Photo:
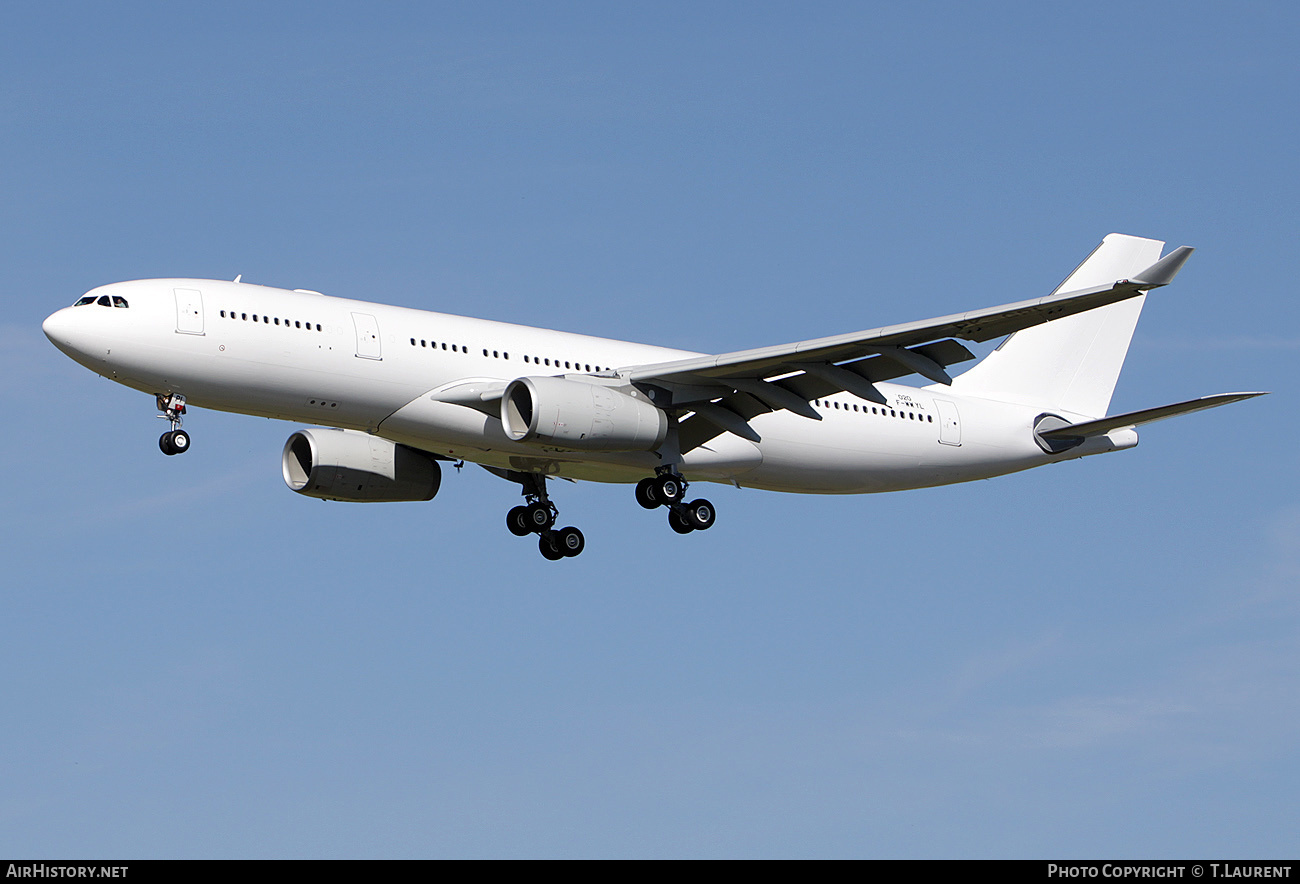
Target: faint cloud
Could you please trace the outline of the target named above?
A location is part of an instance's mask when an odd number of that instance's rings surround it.
[[[117,521],[127,521],[143,515],[185,512],[194,507],[229,495],[262,480],[260,471],[248,463],[203,482],[174,486],[163,492],[124,500],[112,505],[91,509],[76,501],[72,501],[69,510],[61,515],[62,523],[69,529],[87,525],[98,526]],[[16,512],[1,522],[0,527],[9,530],[26,524],[29,516]]]
[[[1166,699],[1155,701],[1145,698],[1121,697],[1080,697],[1066,698],[1044,707],[1027,710],[1020,722],[1018,743],[1027,748],[1076,748],[1098,746],[1118,738],[1155,734],[1172,728],[1176,719],[1194,712],[1196,707],[1187,703]]]
[[[1300,588],[1300,507],[1292,507],[1277,513],[1268,526],[1266,534],[1269,544],[1269,553],[1263,564],[1262,590],[1265,599],[1282,598],[1295,599]]]
[[[1268,608],[1270,621],[1276,624],[1280,618],[1293,617],[1300,611],[1296,604],[1300,600],[1300,507],[1289,507],[1276,511],[1263,521],[1258,536],[1257,548],[1249,560],[1253,566],[1236,575],[1230,575],[1224,604],[1195,623],[1196,628],[1220,628],[1226,624],[1240,622],[1244,617],[1259,616],[1261,608]]]
[[[1095,748],[1121,741],[1141,740],[1185,730],[1179,721],[1197,711],[1197,704],[1183,699],[1184,687],[1155,686],[1125,694],[1059,696],[1039,704],[1017,705],[999,703],[983,704],[971,716],[954,709],[940,711],[935,718],[948,720],[936,727],[922,726],[911,732],[912,736],[933,739],[946,744],[1032,751]]]
[[[56,373],[69,373],[64,368],[73,365],[48,342],[39,326],[29,326],[10,323],[0,323],[0,375],[10,381],[6,388],[14,386],[15,382],[25,381],[39,375],[52,375]]]
[[[950,687],[949,698],[954,700],[966,697],[985,687],[1023,670],[1040,661],[1059,645],[1059,635],[1045,635],[1037,640],[1001,649],[994,653],[978,655],[966,661],[954,676]]]
[[[1170,677],[1150,679],[1128,690],[1107,695],[1087,694],[1057,697],[1038,704],[996,706],[973,717],[961,716],[932,727],[918,727],[910,736],[952,745],[963,745],[998,751],[1009,749],[1032,753],[1104,749],[1122,745],[1130,750],[1145,747],[1166,756],[1222,756],[1223,763],[1232,763],[1232,752],[1223,752],[1225,746],[1239,751],[1246,736],[1266,751],[1289,748],[1300,734],[1300,717],[1292,710],[1300,688],[1300,677],[1290,670],[1291,642],[1262,643],[1245,641],[1218,646]]]
[[[1300,559],[1300,507],[1294,507],[1280,512],[1274,519],[1269,531],[1270,537],[1277,553],[1290,560],[1293,565]]]
[[[91,521],[100,524],[106,521],[125,519],[145,513],[177,511],[185,507],[227,495],[235,489],[252,484],[254,478],[261,479],[257,471],[242,465],[238,468],[204,482],[180,485],[161,493],[126,501],[116,506],[106,508],[90,516]]]
[[[39,325],[24,325],[12,323],[0,323],[0,380],[0,400],[9,401],[11,409],[28,410],[34,402],[66,407],[67,399],[70,384],[87,377],[87,370],[58,351],[45,337]]]
[[[1009,747],[1029,752],[1094,749],[1118,746],[1147,749],[1168,756],[1210,758],[1227,767],[1241,762],[1243,743],[1251,743],[1250,757],[1288,752],[1300,735],[1300,671],[1294,664],[1300,635],[1300,506],[1278,511],[1262,523],[1253,551],[1245,551],[1237,572],[1214,598],[1211,609],[1188,610],[1162,627],[1163,638],[1175,637],[1184,651],[1174,660],[1148,655],[1143,647],[1151,636],[1139,630],[1120,644],[1110,644],[1104,654],[1146,663],[1131,674],[1109,672],[1110,687],[1071,694],[1066,688],[1038,703],[1000,703],[992,697],[976,706],[957,703],[1019,670],[1033,666],[1066,643],[1051,635],[999,653],[976,656],[960,666],[951,678],[950,701],[936,709],[918,710],[920,723],[911,736],[947,744],[984,748]],[[1071,668],[1106,670],[1100,648],[1070,642]]]

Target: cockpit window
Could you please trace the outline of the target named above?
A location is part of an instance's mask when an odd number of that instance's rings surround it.
[[[128,308],[129,306],[128,302],[121,296],[114,295],[112,298],[112,305],[117,308]]]
[[[95,302],[95,296],[91,295],[86,295],[77,300],[73,306],[81,306],[90,304]]]
[[[106,295],[104,295],[99,297],[96,303],[102,306],[111,306],[110,298]]]

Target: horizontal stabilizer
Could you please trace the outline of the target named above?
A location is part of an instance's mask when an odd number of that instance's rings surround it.
[[[1177,403],[1098,419],[1038,432],[1043,439],[1064,441],[1080,439],[1105,434],[1116,429],[1132,427],[1264,395],[1264,392],[1242,392],[1212,395]]]

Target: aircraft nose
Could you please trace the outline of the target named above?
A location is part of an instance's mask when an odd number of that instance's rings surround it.
[[[43,323],[42,327],[45,334],[56,345],[66,341],[72,324],[70,315],[72,308],[63,308],[50,315]]]
[[[66,307],[50,315],[42,324],[42,329],[49,340],[61,351],[72,358],[77,359],[98,347],[87,321],[94,318],[93,314],[86,316],[89,308]]]

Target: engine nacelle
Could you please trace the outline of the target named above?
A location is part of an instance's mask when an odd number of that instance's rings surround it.
[[[628,392],[599,384],[554,377],[524,377],[511,381],[501,399],[501,420],[507,436],[514,441],[574,450],[619,451],[646,451],[655,449],[664,441],[669,426],[667,415],[636,391]]]
[[[362,432],[329,428],[314,428],[295,432],[286,442],[282,456],[282,475],[290,489],[301,494],[322,499],[355,502],[388,502],[430,500],[440,488],[441,468],[432,455]]]

